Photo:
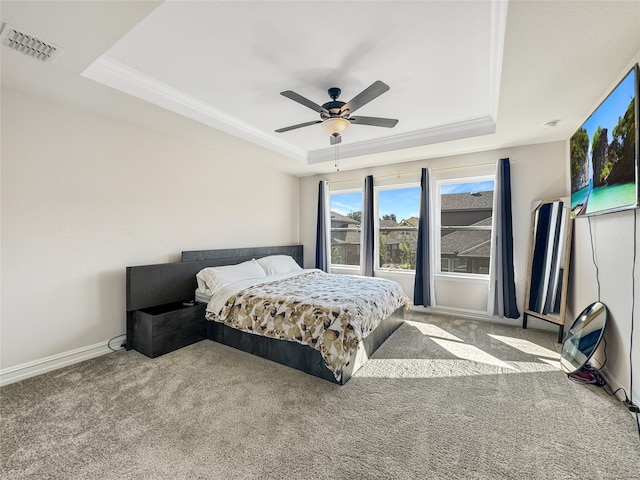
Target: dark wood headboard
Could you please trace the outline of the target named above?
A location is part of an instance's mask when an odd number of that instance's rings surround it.
[[[299,265],[303,267],[303,245],[289,245],[288,246],[241,248],[195,251],[182,251],[182,261],[172,263],[126,267],[126,274],[127,349],[131,349],[132,341],[132,316],[134,311],[151,307],[168,304],[194,298],[194,293],[197,287],[196,274],[202,269],[207,267],[237,264],[255,258],[259,258],[271,255],[291,255]]]
[[[197,284],[195,276],[200,270],[210,265],[205,261],[197,261],[195,262],[183,262],[127,267],[126,271],[126,281],[127,285],[126,296],[126,308],[127,312],[180,301],[193,298]]]
[[[212,260],[218,260],[222,262],[230,259],[230,263],[238,263],[255,258],[259,258],[271,255],[288,255],[294,258],[298,264],[302,267],[303,259],[302,257],[303,253],[302,245],[292,245],[290,246],[263,247],[222,249],[212,250],[182,251],[181,260],[184,262],[189,261]],[[221,263],[218,265],[223,265],[227,263]]]
[[[196,276],[197,272],[206,267],[236,264],[245,261],[270,255],[291,255],[299,265],[303,266],[303,245],[298,245],[285,246],[189,251],[182,252],[182,261],[173,263],[126,267],[126,308],[127,312],[194,298],[194,292],[197,287]]]

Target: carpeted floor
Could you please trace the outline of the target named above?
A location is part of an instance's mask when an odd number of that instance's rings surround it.
[[[377,479],[585,479],[640,478],[640,444],[634,420],[618,400],[597,388],[573,384],[559,371],[556,333],[408,312],[407,321],[344,387],[339,386],[207,340],[152,360],[132,351],[121,351],[1,388],[0,478],[4,479]]]

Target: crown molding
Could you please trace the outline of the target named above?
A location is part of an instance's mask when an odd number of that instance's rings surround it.
[[[248,141],[297,161],[310,165],[335,160],[335,149],[330,147],[309,151],[294,146],[210,105],[156,80],[142,73],[108,57],[102,56],[82,72],[82,76],[126,93],[186,117]],[[349,158],[392,151],[495,133],[499,100],[501,72],[507,9],[507,1],[497,0],[492,5],[491,52],[490,57],[489,112],[478,117],[426,129],[389,136],[382,138],[354,143],[340,144],[340,154],[341,158]]]
[[[498,112],[503,60],[505,34],[506,30],[507,0],[497,0],[492,3],[491,18],[490,64],[489,95],[489,104],[492,108],[490,114],[494,121],[497,121]]]
[[[102,56],[83,71],[81,76],[95,81],[149,102],[171,111],[238,137],[296,160],[307,163],[307,152],[266,135],[257,128],[219,110],[210,105],[156,80],[140,72],[110,58]]]
[[[378,139],[350,144],[341,144],[340,149],[340,158],[347,158],[426,145],[495,133],[496,126],[495,122],[491,116],[487,115],[479,118],[437,126],[432,128],[400,134]],[[309,152],[308,164],[313,164],[335,160],[335,153],[333,147]]]

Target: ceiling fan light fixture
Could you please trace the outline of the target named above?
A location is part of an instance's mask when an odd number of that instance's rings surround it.
[[[326,119],[322,123],[322,127],[329,136],[340,136],[348,130],[350,123],[347,119],[339,117],[334,117]]]

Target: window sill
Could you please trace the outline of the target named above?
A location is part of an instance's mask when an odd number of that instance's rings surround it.
[[[471,274],[454,274],[438,273],[434,275],[436,280],[441,281],[459,282],[468,283],[484,284],[488,285],[489,281],[489,275]]]
[[[415,276],[415,270],[397,269],[375,269],[375,273],[391,274],[395,274],[408,275]]]
[[[360,272],[360,266],[338,265],[332,265],[331,264],[330,269],[331,272],[337,271],[352,272],[350,273]]]

